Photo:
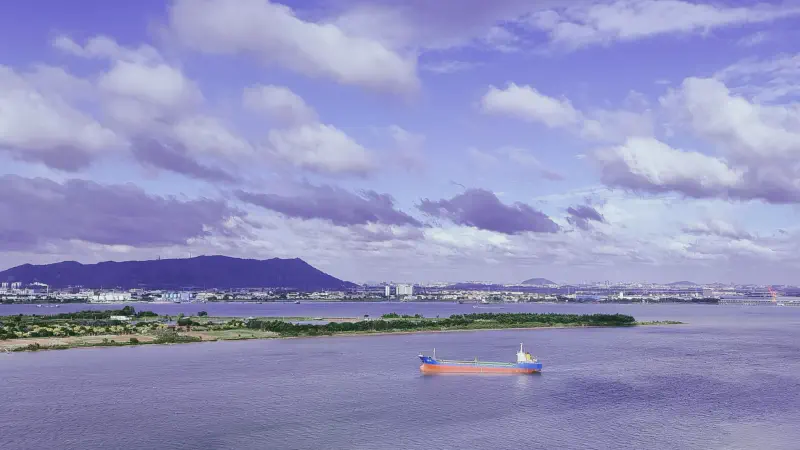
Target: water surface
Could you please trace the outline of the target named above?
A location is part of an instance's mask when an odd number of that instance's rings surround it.
[[[0,425],[0,449],[129,449],[152,448],[205,449],[283,449],[576,448],[682,448],[695,449],[798,448],[800,408],[800,308],[645,305],[513,305],[506,310],[569,312],[625,312],[643,320],[674,319],[690,322],[681,326],[610,329],[511,330],[356,337],[315,338],[91,349],[0,355]],[[170,308],[196,306],[218,315],[266,315],[247,308],[261,308],[276,315],[323,316],[379,315],[391,311],[431,316],[473,311],[471,305],[402,304],[162,305]],[[439,357],[511,360],[520,341],[546,364],[541,376],[420,375],[415,354],[435,348]]]

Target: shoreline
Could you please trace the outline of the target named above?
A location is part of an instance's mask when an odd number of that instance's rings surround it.
[[[130,347],[148,345],[164,345],[254,340],[293,339],[401,335],[428,334],[464,332],[519,330],[525,331],[546,329],[626,328],[678,325],[684,324],[682,322],[668,321],[656,321],[654,322],[638,322],[631,325],[570,325],[470,328],[459,329],[383,331],[358,331],[316,335],[290,336],[283,336],[276,333],[264,332],[259,333],[248,330],[230,330],[230,336],[215,336],[203,331],[187,331],[181,335],[197,339],[174,342],[156,342],[152,336],[142,335],[101,335],[80,337],[71,342],[68,337],[30,338],[13,339],[0,341],[0,353],[32,352],[50,350],[61,350],[106,347]],[[22,341],[15,345],[15,341]],[[137,339],[136,343],[130,340]]]

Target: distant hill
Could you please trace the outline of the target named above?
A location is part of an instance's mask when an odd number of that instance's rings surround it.
[[[36,281],[47,284],[54,288],[81,286],[88,288],[138,288],[161,289],[194,288],[273,288],[282,287],[303,290],[330,289],[343,289],[355,287],[353,283],[340,280],[317,269],[300,259],[270,259],[266,260],[242,259],[223,256],[200,256],[195,258],[116,262],[111,261],[94,264],[83,264],[71,261],[45,265],[26,264],[0,272],[0,281],[17,281],[27,284]]]
[[[693,282],[687,281],[679,281],[670,283],[666,284],[669,286],[698,286],[698,284]]]
[[[498,290],[502,288],[503,286],[499,284],[472,283],[468,282],[459,282],[447,286],[448,289],[459,290],[468,290],[487,291]]]
[[[523,285],[546,285],[557,284],[547,279],[541,278],[532,278],[527,280],[526,280],[521,283]]]

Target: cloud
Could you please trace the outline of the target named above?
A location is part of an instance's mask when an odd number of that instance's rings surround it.
[[[502,163],[513,165],[515,167],[525,169],[527,174],[531,168],[544,178],[553,181],[560,181],[565,179],[564,175],[547,167],[534,156],[531,151],[525,149],[514,147],[502,147],[489,152],[485,152],[471,147],[468,152],[469,155],[477,165],[484,167],[488,165],[496,165]]]
[[[311,107],[299,96],[284,86],[268,85],[255,85],[245,89],[243,93],[243,106],[251,111],[263,112],[279,123],[285,125],[297,125],[317,122],[317,112]]]
[[[743,97],[732,94],[725,84],[715,79],[707,78],[687,78],[678,89],[673,90],[661,99],[662,104],[677,120],[686,125],[697,135],[722,146],[730,157],[739,161],[751,161],[766,158],[795,161],[800,152],[800,132],[797,127],[800,123],[800,105],[765,105],[749,101]]]
[[[752,102],[741,96],[735,95],[721,81],[714,79],[687,78],[680,87],[671,91],[661,99],[661,104],[672,116],[677,124],[717,148],[722,158],[705,156],[692,158],[707,168],[716,167],[715,175],[721,175],[726,180],[722,185],[711,179],[695,179],[695,184],[699,183],[720,188],[715,195],[746,200],[758,199],[773,203],[795,203],[800,199],[800,167],[797,163],[800,151],[800,108],[797,104],[769,105]],[[690,196],[697,196],[696,192],[689,192]],[[702,195],[711,195],[711,190]]]
[[[569,99],[552,97],[540,92],[532,86],[509,83],[504,90],[491,86],[481,99],[481,110],[486,113],[505,116],[534,123],[541,123],[550,128],[563,128],[590,140],[609,142],[619,141],[631,136],[651,136],[654,130],[652,115],[646,103],[641,101],[641,95],[631,92],[625,102],[636,110],[614,110],[594,109],[585,113],[575,108]]]
[[[151,46],[147,45],[142,45],[135,49],[120,46],[113,38],[101,35],[93,37],[87,40],[86,44],[82,46],[66,35],[58,35],[51,42],[52,46],[57,49],[78,57],[94,59],[104,59],[125,61],[135,63],[143,64],[162,61],[162,58],[158,50]]]
[[[420,171],[426,168],[426,164],[425,157],[422,152],[427,137],[418,133],[411,132],[397,125],[391,125],[387,129],[389,135],[394,144],[392,152],[388,160],[393,166],[398,166],[410,171]]]
[[[749,233],[739,229],[735,226],[725,221],[718,219],[711,219],[709,220],[701,221],[690,224],[681,229],[685,233],[700,236],[714,236],[737,240],[745,239],[752,240],[755,238]]]
[[[138,247],[169,245],[185,245],[189,240],[206,237],[216,233],[228,233],[225,223],[231,218],[243,214],[221,201],[206,199],[187,200],[150,195],[134,185],[102,185],[89,181],[75,179],[60,183],[41,178],[25,178],[14,175],[0,176],[0,237],[0,248],[7,250],[34,250],[45,244],[74,240],[105,245],[124,245]]]
[[[191,158],[185,148],[176,143],[171,145],[152,139],[138,139],[133,146],[133,154],[138,161],[144,165],[153,167],[177,173],[193,178],[213,182],[220,182],[233,183],[238,179],[218,167],[205,165]]]
[[[104,105],[113,118],[128,126],[143,127],[153,121],[161,121],[174,118],[175,115],[199,105],[203,102],[203,95],[195,83],[186,77],[180,68],[166,63],[158,50],[148,45],[132,48],[121,46],[112,38],[104,36],[98,36],[88,39],[86,44],[82,46],[63,34],[52,41],[52,45],[56,48],[78,57],[104,60],[109,64],[109,68],[98,76],[95,84]]]
[[[98,81],[98,87],[109,94],[139,101],[169,111],[195,105],[202,101],[202,95],[195,85],[185,77],[180,70],[165,64],[148,65],[123,61],[116,61],[108,72],[101,75]]]
[[[528,21],[529,25],[547,33],[554,46],[570,50],[596,45],[605,45],[619,41],[631,41],[661,35],[706,32],[712,29],[775,21],[800,14],[800,7],[762,4],[734,7],[677,0],[617,0],[606,2],[571,5],[567,1],[565,7],[533,13]]]
[[[482,38],[483,43],[490,48],[503,53],[513,53],[520,50],[520,43],[521,39],[517,35],[501,25],[496,25],[491,27],[488,31]]]
[[[750,34],[736,41],[738,45],[745,47],[754,47],[764,43],[772,39],[772,36],[768,33],[764,31],[760,31],[755,33]]]
[[[439,61],[426,63],[421,66],[421,69],[436,74],[451,74],[469,70],[477,67],[481,65],[480,63],[455,60],[443,60]]]
[[[742,173],[731,168],[722,160],[699,153],[675,149],[653,138],[632,138],[618,146],[599,150],[593,154],[601,169],[601,181],[606,185],[640,192],[661,193],[673,191],[695,198],[708,198],[713,197],[728,198],[737,196],[743,180]]]
[[[192,115],[183,117],[176,121],[171,130],[175,140],[195,154],[226,158],[232,160],[253,156],[254,150],[250,143],[230,131],[229,127],[224,124],[217,118],[206,115]]]
[[[39,85],[37,75],[42,75],[41,71],[25,74],[19,74],[9,67],[0,65],[0,151],[7,151],[15,158],[27,161],[38,161],[51,168],[67,171],[76,171],[86,167],[97,157],[104,153],[124,148],[125,142],[123,138],[94,119],[71,106],[63,97],[56,94],[46,86]],[[71,84],[78,83],[63,71],[61,80]]]
[[[490,86],[487,92],[481,99],[482,110],[487,113],[505,115],[528,121],[542,123],[551,128],[563,127],[577,124],[580,120],[581,115],[572,105],[568,99],[559,99],[547,96],[542,94],[534,88],[526,85],[520,86],[514,83],[509,83],[505,89],[499,89],[494,86]]]
[[[417,90],[419,83],[416,74],[416,58],[412,55],[401,55],[375,40],[348,34],[335,24],[310,22],[299,18],[290,7],[265,0],[176,0],[169,9],[169,24],[176,37],[184,44],[196,50],[213,54],[249,54],[264,62],[277,64],[304,75],[327,78],[342,84],[354,85],[391,92],[407,92]]]
[[[464,193],[456,195],[451,199],[444,199],[437,201],[426,199],[422,200],[418,206],[421,211],[433,217],[449,220],[456,224],[507,234],[514,234],[526,232],[533,232],[556,233],[560,228],[548,216],[524,203],[516,203],[512,205],[505,205],[492,192],[481,189],[468,189]]]
[[[352,233],[350,237],[365,242],[383,242],[406,241],[417,241],[425,238],[425,234],[424,230],[415,224],[404,226],[381,224],[373,222],[363,225],[353,225],[347,229]]]
[[[242,98],[243,105],[247,109],[265,113],[274,120],[277,126],[268,132],[265,150],[271,155],[300,169],[318,173],[338,176],[351,175],[364,177],[376,169],[376,162],[373,154],[340,129],[319,122],[316,111],[299,96],[286,87],[273,85],[256,85],[245,89]]]
[[[53,46],[71,55],[82,58],[98,59],[107,63],[107,69],[92,77],[82,81],[88,86],[85,105],[99,116],[97,111],[104,112],[109,126],[124,139],[134,158],[145,166],[158,168],[212,182],[232,182],[235,178],[220,167],[240,165],[254,161],[255,153],[250,143],[238,136],[218,118],[199,112],[206,101],[197,84],[186,76],[178,66],[168,64],[158,50],[150,46],[123,47],[110,37],[99,36],[88,39],[83,46],[66,36],[59,36],[51,42]],[[65,93],[74,83],[67,82],[64,75],[50,71],[47,75],[50,84],[57,84]]]
[[[349,175],[366,176],[376,169],[374,159],[366,149],[338,128],[328,125],[318,123],[303,125],[295,128],[270,130],[268,134],[268,140],[269,148],[275,155],[299,168],[319,173],[325,173],[333,175]]]
[[[408,0],[404,2],[353,0],[344,2],[345,6],[334,15],[333,21],[337,26],[351,34],[370,38],[378,41],[391,48],[408,48],[420,51],[430,50],[432,51],[469,46],[501,50],[488,45],[494,36],[496,42],[501,32],[491,31],[500,24],[515,20],[531,12],[557,3],[561,0],[541,0],[534,3],[527,0],[506,0],[499,2],[488,2],[484,0],[440,0],[433,2],[426,0]]]
[[[394,200],[390,195],[368,190],[355,194],[341,188],[328,185],[316,186],[308,184],[303,186],[300,193],[294,196],[285,196],[274,194],[255,193],[239,190],[235,195],[242,201],[271,210],[292,218],[325,220],[339,226],[365,225],[372,224],[422,226],[420,222],[411,216],[395,208]]]
[[[606,223],[605,218],[594,207],[587,205],[579,205],[575,206],[570,206],[567,210],[568,215],[567,219],[568,223],[583,230],[589,230],[590,222],[593,221],[601,223]]]
[[[717,72],[713,77],[730,86],[738,93],[751,96],[754,101],[766,103],[800,97],[800,53],[794,54],[781,54],[771,58],[760,59],[752,58],[739,61]]]

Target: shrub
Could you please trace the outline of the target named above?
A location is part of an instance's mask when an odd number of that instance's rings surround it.
[[[201,341],[201,338],[193,336],[181,335],[177,333],[177,331],[168,329],[157,332],[156,337],[153,342],[158,344],[173,343],[196,342]]]

